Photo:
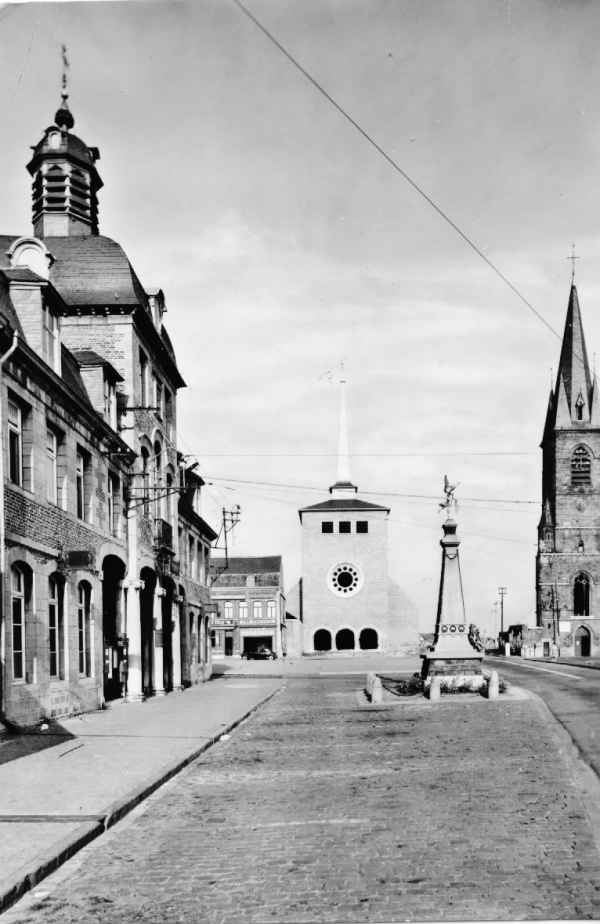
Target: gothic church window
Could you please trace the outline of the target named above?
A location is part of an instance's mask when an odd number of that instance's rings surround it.
[[[589,617],[590,590],[590,582],[588,577],[585,573],[580,573],[575,577],[573,589],[573,611],[575,617]]]
[[[575,449],[571,458],[571,482],[573,486],[587,485],[591,484],[591,459],[588,451],[584,446],[580,446]]]

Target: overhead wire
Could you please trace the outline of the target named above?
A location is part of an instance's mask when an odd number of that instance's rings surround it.
[[[413,189],[464,242],[496,275],[546,328],[551,334],[561,341],[561,335],[522,293],[508,277],[449,215],[400,165],[319,82],[275,36],[241,0],[231,0],[235,5],[255,26],[332,106]],[[579,356],[580,361],[583,362],[583,357]]]

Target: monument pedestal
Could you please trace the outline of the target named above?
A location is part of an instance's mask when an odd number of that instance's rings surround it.
[[[466,621],[458,550],[460,543],[457,533],[457,524],[450,516],[442,526],[444,534],[440,542],[442,553],[440,585],[434,644],[424,656],[421,673],[426,691],[430,689],[434,677],[441,690],[479,690],[488,685],[482,671],[483,653],[475,648],[470,639]]]

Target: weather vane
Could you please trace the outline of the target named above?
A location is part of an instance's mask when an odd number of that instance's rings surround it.
[[[62,87],[62,95],[65,100],[68,96],[68,81],[67,76],[70,65],[67,55],[67,46],[63,44],[61,45],[62,65],[62,79],[61,83]]]
[[[447,517],[450,518],[452,507],[457,507],[457,501],[453,494],[460,483],[453,485],[449,482],[448,476],[444,475],[444,485],[443,489],[445,496],[445,500],[439,503],[440,510],[446,509],[447,513]]]
[[[572,265],[571,280],[571,284],[574,284],[575,276],[575,261],[580,259],[575,253],[575,245],[573,242],[572,246],[572,250],[571,255],[566,258],[567,260],[571,261]]]

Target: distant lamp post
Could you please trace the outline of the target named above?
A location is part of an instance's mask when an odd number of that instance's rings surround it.
[[[498,588],[498,592],[500,597],[500,629],[501,635],[504,631],[504,598],[507,593],[507,588],[502,586]]]

